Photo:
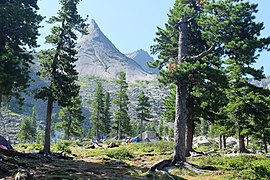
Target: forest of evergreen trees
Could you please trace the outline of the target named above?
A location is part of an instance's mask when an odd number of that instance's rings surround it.
[[[50,154],[51,133],[54,128],[64,133],[64,139],[81,138],[86,136],[98,139],[102,136],[116,136],[119,140],[126,136],[137,135],[146,130],[155,130],[161,134],[168,135],[174,139],[174,153],[172,163],[185,162],[186,158],[193,149],[193,137],[200,134],[217,136],[225,144],[226,137],[235,136],[239,139],[239,152],[248,152],[245,142],[246,137],[262,143],[266,154],[270,140],[270,90],[250,83],[249,79],[261,80],[265,77],[263,69],[257,69],[253,66],[262,50],[269,51],[270,37],[259,36],[264,28],[263,22],[256,22],[257,5],[246,1],[232,0],[201,1],[191,0],[175,0],[174,5],[168,14],[169,19],[164,28],[157,28],[155,43],[151,48],[152,53],[159,57],[148,65],[160,69],[158,79],[160,84],[170,89],[170,93],[163,101],[163,116],[156,122],[151,122],[151,118],[149,98],[142,91],[138,98],[137,113],[137,122],[132,122],[128,114],[129,98],[127,93],[128,85],[125,72],[119,73],[119,78],[116,82],[115,97],[111,102],[110,94],[103,90],[102,83],[97,81],[97,85],[93,97],[93,101],[89,106],[91,117],[82,116],[82,102],[79,92],[78,73],[75,69],[75,63],[77,59],[76,43],[79,33],[86,34],[87,20],[80,16],[77,6],[81,0],[59,0],[61,8],[56,15],[49,19],[48,23],[52,25],[51,34],[46,37],[46,43],[53,45],[52,48],[42,50],[37,54],[41,68],[37,74],[48,82],[47,86],[37,90],[33,97],[46,101],[48,107],[43,111],[46,116],[45,130],[37,131],[37,122],[34,109],[32,117],[25,117],[21,125],[21,129],[17,136],[24,142],[33,142],[41,138],[44,143],[43,154]],[[41,21],[44,17],[37,13],[38,8],[36,0],[25,0],[15,1],[5,0],[0,2],[0,106],[4,97],[16,97],[22,105],[21,93],[25,92],[30,82],[29,69],[33,61]],[[56,102],[61,108],[58,116],[59,122],[52,124],[53,107]],[[83,130],[82,123],[84,118],[88,118],[93,127]],[[165,125],[168,121],[174,123],[173,129]],[[112,104],[116,107],[115,112],[110,111]],[[207,129],[205,134],[200,132],[203,127]]]

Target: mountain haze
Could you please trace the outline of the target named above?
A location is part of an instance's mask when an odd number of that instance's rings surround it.
[[[120,52],[114,45],[102,32],[94,20],[91,20],[88,29],[88,34],[84,35],[78,42],[77,46],[78,52],[78,56],[79,60],[76,63],[76,68],[80,75],[84,75],[95,76],[104,79],[109,80],[113,80],[117,79],[118,74],[122,71],[126,72],[126,76],[128,81],[142,80],[152,80],[153,76],[143,70],[137,63]]]

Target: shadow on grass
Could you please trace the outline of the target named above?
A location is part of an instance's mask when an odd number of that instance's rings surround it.
[[[0,157],[5,160],[0,162],[0,178],[9,179],[14,179],[18,169],[25,169],[31,174],[31,178],[26,179],[68,179],[72,180],[79,179],[109,179],[113,180],[140,179],[153,179],[154,176],[156,180],[157,179],[167,179],[166,176],[157,173],[155,174],[146,173],[148,170],[148,168],[144,167],[130,165],[124,161],[101,157],[89,157],[71,160],[72,159],[52,158],[48,158],[41,156],[43,155],[28,153],[20,153],[17,155],[13,154],[5,155],[0,152]],[[6,171],[1,172],[6,166]]]

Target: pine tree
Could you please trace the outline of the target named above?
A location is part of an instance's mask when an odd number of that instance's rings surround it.
[[[107,134],[110,132],[110,125],[112,117],[111,115],[110,108],[111,108],[110,95],[107,91],[105,94],[104,101],[104,111],[103,126],[103,132]]]
[[[94,135],[98,141],[99,139],[99,134],[102,130],[102,127],[104,127],[103,121],[104,119],[104,96],[103,89],[101,83],[98,82],[96,88],[94,96],[94,99],[92,103],[92,107],[91,108],[93,109],[92,114],[90,118],[90,119],[92,123],[92,135]]]
[[[137,117],[140,121],[140,129],[141,139],[143,142],[142,134],[144,130],[144,123],[145,121],[149,121],[149,117],[150,118],[152,117],[150,113],[150,109],[149,109],[151,106],[149,101],[149,97],[145,95],[143,91],[142,91],[138,98],[138,104],[136,109],[137,115]]]
[[[68,0],[60,0],[61,8],[58,12],[58,15],[51,17],[47,22],[51,24],[56,24],[51,30],[51,34],[46,37],[46,43],[52,44],[55,47],[50,49],[41,51],[39,55],[39,59],[41,68],[38,74],[47,79],[49,83],[47,87],[43,87],[37,95],[36,98],[41,98],[47,101],[47,114],[46,119],[45,138],[44,153],[50,153],[50,140],[51,122],[51,118],[53,107],[54,102],[58,102],[59,105],[65,107],[69,106],[71,103],[71,99],[78,96],[79,92],[79,86],[77,82],[78,78],[78,74],[75,69],[75,64],[74,64],[77,60],[76,56],[77,52],[75,48],[77,37],[76,33],[79,32],[84,33],[86,25],[85,20],[81,18],[77,11],[77,6],[81,0],[76,0],[72,1]]]
[[[31,117],[33,124],[33,130],[34,128],[33,132],[34,136],[34,141],[35,139],[36,134],[37,136],[38,126],[37,124],[39,120],[37,118],[35,106],[32,108],[32,117]]]
[[[122,137],[123,133],[128,134],[129,134],[131,130],[130,119],[128,115],[128,111],[129,99],[127,94],[128,84],[126,81],[126,73],[120,71],[119,78],[116,82],[117,85],[118,83],[118,87],[115,93],[115,98],[113,101],[113,103],[117,106],[117,110],[114,114],[115,126],[117,127],[117,131],[118,139],[120,140]]]
[[[219,9],[225,10],[227,14],[226,18],[222,17],[228,24],[228,28],[222,29],[224,33],[224,47],[227,57],[228,57],[225,62],[229,83],[229,88],[227,91],[227,97],[229,102],[226,111],[231,122],[237,129],[239,140],[239,148],[241,152],[246,151],[244,140],[245,133],[249,129],[251,116],[252,116],[252,103],[256,97],[257,92],[261,92],[261,88],[254,86],[248,82],[248,77],[252,77],[257,80],[261,80],[264,76],[263,73],[263,69],[256,69],[252,66],[256,61],[260,52],[268,47],[270,43],[270,38],[260,38],[260,34],[263,29],[263,23],[255,22],[255,14],[257,11],[257,5],[242,1],[235,4],[231,4],[227,6],[219,6]]]
[[[82,112],[81,97],[74,97],[76,98],[72,98],[71,104],[69,106],[63,107],[60,110],[58,117],[60,121],[56,123],[56,127],[57,129],[61,129],[64,131],[65,137],[66,140],[70,140],[71,137],[82,137],[83,133],[83,130],[82,123],[85,118],[82,114]]]
[[[162,113],[162,115],[164,118],[165,122],[173,122],[175,119],[175,96],[176,94],[175,87],[173,84],[170,88],[170,92],[166,98],[165,96],[162,100],[162,103],[164,110]]]
[[[160,71],[161,78],[158,80],[164,84],[175,84],[176,88],[175,124],[174,132],[175,134],[175,142],[173,162],[174,163],[178,161],[186,161],[186,144],[185,139],[194,133],[186,131],[186,126],[194,122],[193,115],[191,109],[195,103],[191,95],[192,91],[196,92],[199,88],[203,88],[206,91],[213,90],[219,77],[223,77],[220,70],[222,61],[221,61],[219,49],[220,45],[216,40],[216,34],[207,34],[212,31],[211,28],[218,28],[220,23],[219,22],[204,24],[204,16],[213,16],[213,11],[206,11],[203,4],[199,4],[193,0],[189,0],[185,1],[181,0],[176,0],[174,6],[170,12],[169,17],[169,21],[165,25],[165,29],[158,28],[157,36],[156,40],[157,44],[151,47],[153,53],[159,53],[158,60],[152,63],[153,67],[159,66],[160,69],[164,69]],[[197,93],[201,97],[204,93]],[[165,69],[162,67],[168,67]]]
[[[17,135],[19,139],[21,139],[23,143],[30,143],[33,139],[35,135],[35,129],[33,123],[33,121],[31,117],[24,117],[22,123],[21,121],[20,130]]]
[[[9,1],[0,1],[0,59],[0,108],[2,103],[2,96],[15,96],[22,104],[22,99],[19,93],[25,90],[28,86],[28,82],[30,78],[29,73],[30,64],[32,63],[33,55],[33,48],[37,48],[37,42],[39,23],[43,20],[42,16],[38,15],[37,12],[38,8],[36,0],[27,0],[13,1],[7,0]]]
[[[268,145],[267,145],[270,141],[270,116],[269,118],[270,110],[270,90],[266,89],[263,89],[263,90],[256,94],[254,98],[253,98],[251,113],[252,111],[251,123],[250,121],[251,127],[250,127],[253,137],[263,142],[264,150],[266,155],[268,152]]]

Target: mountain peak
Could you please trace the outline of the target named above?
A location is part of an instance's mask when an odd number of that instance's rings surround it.
[[[153,76],[144,71],[137,63],[120,52],[114,45],[103,33],[98,26],[96,22],[92,19],[90,22],[88,29],[88,33],[82,36],[82,38],[78,41],[77,45],[78,55],[78,60],[76,63],[76,68],[80,75],[87,75],[99,77],[103,79],[114,80],[118,78],[118,74],[122,71],[126,72],[128,81],[143,80],[149,80],[153,79]]]
[[[94,19],[91,19],[88,27],[88,33],[93,32],[98,30],[99,32],[100,30],[100,29],[98,25],[97,24]]]
[[[158,69],[149,68],[147,64],[149,62],[154,61],[154,58],[150,56],[148,52],[142,49],[138,49],[140,50],[137,50],[133,52],[126,54],[126,56],[132,59],[137,63],[147,72],[154,73],[154,74],[158,73]]]

